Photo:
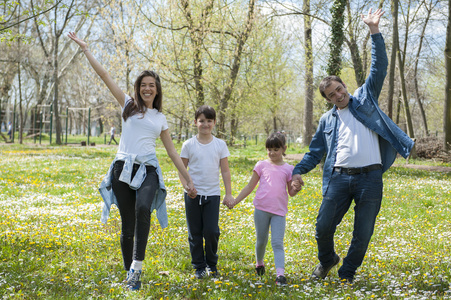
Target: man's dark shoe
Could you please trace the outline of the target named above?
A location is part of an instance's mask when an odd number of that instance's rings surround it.
[[[313,272],[311,276],[311,279],[317,280],[322,279],[324,279],[332,268],[339,263],[340,259],[340,257],[336,254],[335,254],[333,262],[329,267],[323,267],[321,263],[318,264]]]

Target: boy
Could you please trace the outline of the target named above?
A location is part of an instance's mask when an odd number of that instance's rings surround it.
[[[216,123],[216,112],[211,106],[201,105],[195,113],[195,124],[198,130],[198,134],[184,142],[180,155],[185,167],[189,167],[189,173],[193,180],[194,185],[198,195],[184,194],[189,246],[196,278],[201,279],[207,276],[207,266],[211,276],[218,277],[217,262],[218,258],[217,251],[220,232],[218,223],[219,219],[220,193],[219,170],[220,168],[226,192],[223,202],[228,203],[234,200],[231,194],[231,178],[227,158],[230,154],[225,142],[212,135],[212,131]],[[184,178],[179,176],[184,185]]]

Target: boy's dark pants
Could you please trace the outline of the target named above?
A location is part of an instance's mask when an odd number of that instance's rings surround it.
[[[204,268],[208,266],[211,270],[216,270],[218,258],[217,252],[220,233],[218,222],[219,220],[219,216],[220,196],[196,196],[196,198],[190,198],[185,192],[185,207],[188,231],[188,238],[192,260],[192,264],[195,269]],[[205,251],[204,248],[204,239],[205,241]]]

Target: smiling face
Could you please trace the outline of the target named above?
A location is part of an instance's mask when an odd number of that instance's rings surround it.
[[[324,94],[327,96],[326,101],[333,104],[337,106],[338,109],[342,109],[348,106],[349,100],[349,94],[347,90],[346,85],[337,81],[331,81],[331,82],[324,90]]]
[[[151,76],[144,76],[142,80],[140,86],[140,95],[142,99],[147,107],[152,109],[154,100],[158,93],[157,90],[157,86],[155,78]]]
[[[211,135],[212,131],[213,130],[216,123],[217,122],[213,119],[207,119],[204,114],[200,114],[195,120],[195,124],[198,130],[198,134],[202,136],[206,136]]]

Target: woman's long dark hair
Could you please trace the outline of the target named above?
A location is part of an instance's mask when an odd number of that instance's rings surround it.
[[[149,76],[154,78],[156,83],[157,93],[153,102],[153,108],[157,109],[160,113],[162,110],[162,100],[163,96],[162,91],[161,84],[159,76],[156,72],[152,71],[145,70],[138,76],[134,84],[134,99],[132,98],[133,101],[125,107],[122,116],[125,122],[129,116],[130,117],[138,113],[144,114],[147,110],[147,106],[146,106],[144,101],[141,97],[140,93],[140,89],[141,83],[144,77],[148,77]]]

